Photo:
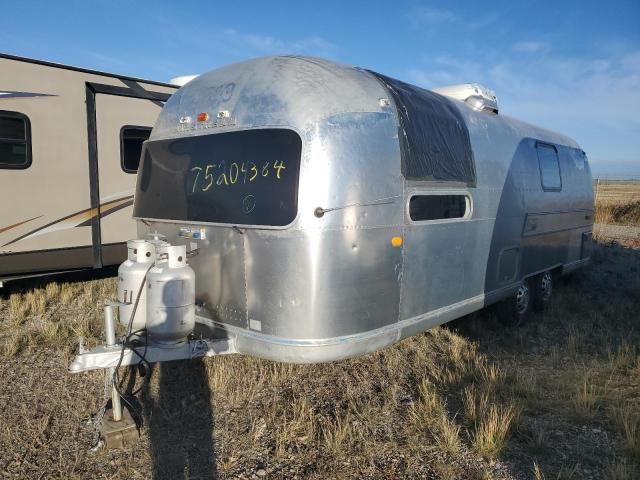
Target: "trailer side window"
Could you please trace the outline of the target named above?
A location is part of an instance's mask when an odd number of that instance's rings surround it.
[[[31,139],[30,122],[27,116],[18,112],[0,111],[0,168],[11,169],[25,169],[29,167],[31,163]]]
[[[558,156],[556,148],[550,145],[538,143],[536,146],[539,163],[539,167],[540,171],[542,188],[547,191],[560,191],[562,186]]]
[[[399,133],[402,157],[402,173],[407,179],[426,180],[444,182],[462,182],[469,186],[476,186],[476,176],[474,160],[468,129],[464,119],[457,106],[449,99],[436,93],[369,71],[382,82],[392,97],[396,107],[400,126]]]
[[[409,207],[409,215],[412,221],[436,220],[462,218],[467,216],[469,203],[465,195],[417,195],[410,198]]]
[[[139,165],[142,150],[143,142],[149,138],[151,131],[151,127],[129,126],[123,126],[120,133],[121,153],[121,166],[124,171],[128,173],[137,173]]]

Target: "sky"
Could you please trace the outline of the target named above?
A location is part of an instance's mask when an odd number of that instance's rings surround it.
[[[162,81],[181,75],[201,73],[224,65],[259,56],[292,53],[318,56],[371,69],[426,88],[460,83],[479,82],[496,92],[502,113],[566,134],[576,140],[585,150],[597,175],[640,175],[640,0],[616,1],[543,1],[515,0],[505,2],[335,1],[331,0],[263,1],[162,1],[87,0],[43,1],[24,0],[3,4],[0,25],[0,52]]]

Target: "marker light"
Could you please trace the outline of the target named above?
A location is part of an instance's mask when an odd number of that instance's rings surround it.
[[[187,124],[191,123],[192,120],[190,116],[182,116],[184,117],[180,117],[179,122],[181,124]]]
[[[209,120],[209,114],[205,112],[199,112],[197,116],[197,121],[200,122],[205,122]]]
[[[395,236],[391,238],[391,245],[394,247],[401,247],[403,243],[403,241],[402,237],[398,236]]]

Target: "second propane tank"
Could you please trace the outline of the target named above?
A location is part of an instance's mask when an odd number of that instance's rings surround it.
[[[145,240],[137,239],[127,241],[128,256],[126,261],[121,264],[118,270],[118,289],[117,298],[120,304],[119,309],[119,319],[122,324],[128,327],[131,322],[131,332],[145,328],[146,319],[146,299],[145,276],[155,259],[155,249],[153,244]],[[138,294],[138,302],[133,320],[131,317]]]
[[[195,326],[195,272],[186,264],[186,246],[157,246],[155,264],[149,271],[147,275],[146,321],[147,335],[153,343],[173,344],[183,342],[193,330]]]

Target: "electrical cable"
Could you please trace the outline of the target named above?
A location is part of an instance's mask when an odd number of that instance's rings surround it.
[[[147,329],[140,329],[132,332],[133,322],[142,292],[146,284],[147,275],[155,263],[151,263],[149,267],[145,272],[138,290],[128,324],[126,332],[122,339],[122,346],[119,359],[111,379],[113,386],[120,397],[139,418],[142,419],[142,415],[138,408],[134,406],[132,402],[129,401],[121,390],[119,385],[120,381],[118,371],[121,366],[124,356],[125,349],[129,349],[140,358],[140,363],[146,367],[150,372],[150,364],[145,357],[148,345],[148,339],[146,334],[143,354],[137,351],[136,344],[137,340],[131,340],[138,333],[144,332]],[[141,391],[149,380],[145,374],[143,385],[138,389],[130,394],[135,395]]]

